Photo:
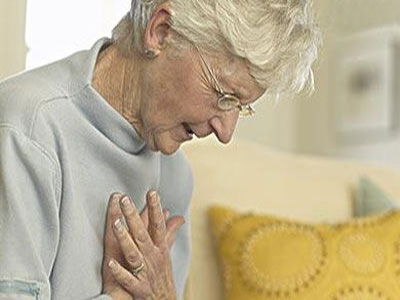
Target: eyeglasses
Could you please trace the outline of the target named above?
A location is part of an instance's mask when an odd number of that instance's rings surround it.
[[[208,64],[206,62],[202,53],[197,45],[193,44],[197,50],[202,61],[206,67],[213,81],[214,85],[219,97],[217,101],[218,108],[223,111],[229,111],[238,108],[240,117],[248,117],[254,115],[255,111],[250,104],[244,105],[241,104],[239,99],[235,95],[224,92],[219,83]]]

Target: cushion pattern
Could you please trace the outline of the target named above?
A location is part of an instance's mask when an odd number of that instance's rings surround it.
[[[240,214],[227,207],[213,206],[209,211],[213,232],[216,238],[223,278],[226,299],[325,299],[335,300],[360,299],[367,300],[400,299],[400,288],[398,284],[400,280],[400,211],[390,211],[332,225],[326,224],[310,224],[264,214]]]

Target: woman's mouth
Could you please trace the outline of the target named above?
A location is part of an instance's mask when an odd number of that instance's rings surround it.
[[[183,123],[183,126],[186,132],[188,139],[192,139],[193,137],[194,132],[192,130],[188,124],[187,123]]]

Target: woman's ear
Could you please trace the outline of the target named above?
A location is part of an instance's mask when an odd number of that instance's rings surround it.
[[[144,35],[144,45],[145,53],[152,53],[155,57],[160,53],[165,43],[167,38],[170,33],[170,25],[171,17],[169,1],[157,7],[149,21]]]

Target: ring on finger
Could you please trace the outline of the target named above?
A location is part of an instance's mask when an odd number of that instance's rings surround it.
[[[143,269],[145,265],[144,265],[143,261],[141,261],[139,266],[131,269],[131,272],[134,276],[138,276],[139,274]]]

